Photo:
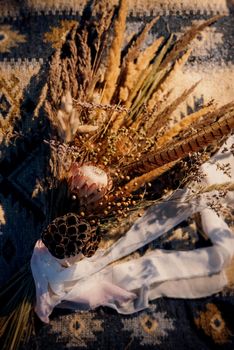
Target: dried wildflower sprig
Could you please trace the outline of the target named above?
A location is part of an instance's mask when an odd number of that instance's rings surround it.
[[[227,192],[228,191],[234,191],[234,182],[225,182],[227,183],[218,184],[214,184],[206,186],[200,186],[197,191],[197,194],[208,193],[208,192],[217,191]]]
[[[89,111],[97,110],[110,111],[124,112],[129,113],[129,110],[126,108],[119,105],[107,104],[100,104],[92,102],[92,103],[80,101],[74,101],[73,105],[75,106],[84,108],[88,110]]]

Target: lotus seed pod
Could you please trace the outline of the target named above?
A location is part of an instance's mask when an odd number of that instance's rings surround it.
[[[51,222],[42,234],[42,240],[45,245],[48,249],[52,255],[59,259],[69,258],[69,257],[77,255],[80,253],[87,257],[91,257],[96,251],[98,247],[100,240],[100,236],[96,233],[96,229],[93,229],[87,221],[78,215],[73,213],[70,213],[63,216],[57,218]]]

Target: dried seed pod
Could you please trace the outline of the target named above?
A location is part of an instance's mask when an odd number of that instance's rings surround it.
[[[104,170],[99,167],[95,166],[91,164],[86,164],[80,165],[77,163],[73,163],[70,170],[69,185],[70,192],[79,200],[80,205],[86,207],[90,206],[94,206],[107,192],[111,187],[112,182],[111,182],[110,178]]]
[[[69,213],[52,221],[44,231],[42,234],[42,240],[52,255],[59,259],[68,258],[76,255],[80,253],[87,257],[91,257],[97,249],[100,241],[100,236],[97,234],[96,229],[91,227],[89,223],[78,215],[73,213]]]

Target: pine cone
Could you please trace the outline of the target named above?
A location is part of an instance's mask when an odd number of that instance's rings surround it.
[[[100,240],[100,236],[97,234],[96,229],[91,228],[90,224],[78,215],[73,213],[69,213],[65,215],[57,218],[50,223],[47,228],[43,231],[42,236],[42,240],[45,245],[48,249],[52,255],[59,259],[68,258],[76,255],[80,253],[87,257],[91,257],[96,251],[98,247]]]

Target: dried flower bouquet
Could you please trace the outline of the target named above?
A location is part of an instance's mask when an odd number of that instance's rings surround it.
[[[75,24],[67,33],[66,38],[56,50],[49,61],[47,81],[43,88],[34,113],[36,117],[41,114],[46,115],[51,123],[51,139],[46,141],[50,155],[50,167],[44,189],[49,202],[47,220],[48,225],[42,233],[42,241],[52,255],[58,259],[69,259],[73,257],[93,257],[102,241],[117,240],[147,208],[163,200],[166,194],[172,194],[178,187],[185,188],[195,176],[199,179],[198,169],[224,142],[233,130],[234,122],[234,102],[218,108],[212,101],[196,111],[173,123],[172,115],[196,88],[196,83],[173,101],[168,103],[170,92],[167,88],[177,71],[183,67],[191,53],[190,44],[199,32],[219,19],[217,16],[191,28],[177,40],[173,35],[167,38],[159,37],[147,47],[143,46],[148,33],[160,18],[154,18],[135,34],[129,42],[125,43],[125,32],[127,13],[127,0],[121,0],[118,7],[114,8],[106,0],[94,1],[85,8],[79,24]],[[27,342],[32,330],[32,324],[29,320],[33,313],[35,298],[34,281],[28,263],[7,285],[0,295],[1,305],[6,305],[0,319],[0,336],[6,336],[5,349],[16,349],[24,338]],[[198,188],[194,196],[214,190],[223,191],[233,191],[233,182],[202,187]]]

